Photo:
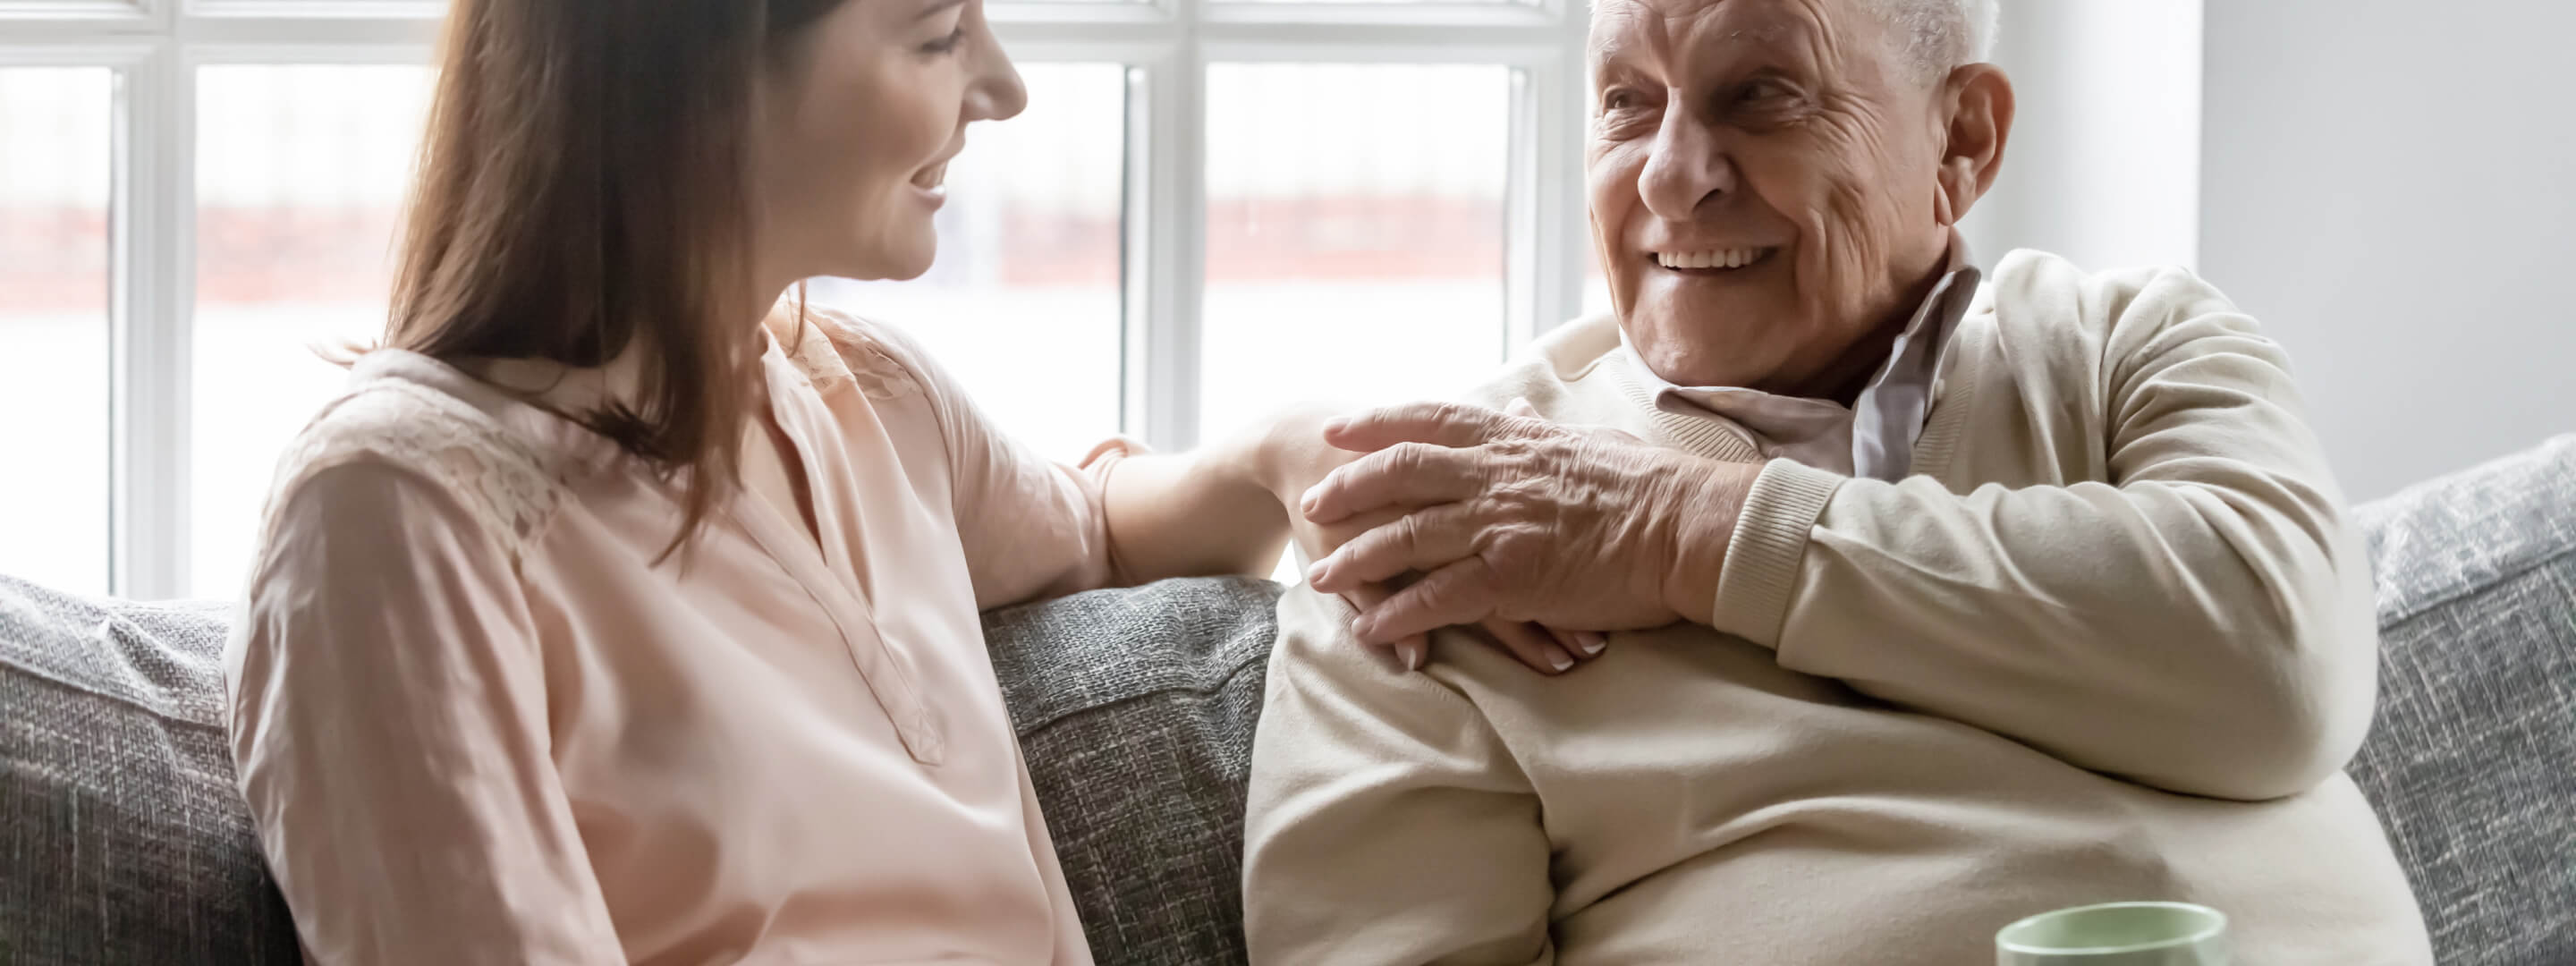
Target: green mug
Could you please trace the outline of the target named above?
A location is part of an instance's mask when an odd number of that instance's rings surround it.
[[[2121,902],[2064,909],[2025,918],[1997,932],[1997,966],[2228,966],[2227,916],[2209,907],[2177,902]]]

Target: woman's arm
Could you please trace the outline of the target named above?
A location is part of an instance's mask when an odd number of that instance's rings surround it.
[[[815,308],[812,315],[853,370],[880,373],[890,365],[919,387],[920,394],[889,390],[876,408],[887,415],[925,403],[947,450],[956,522],[980,607],[986,609],[1108,586],[1192,575],[1271,574],[1288,537],[1288,520],[1278,493],[1285,487],[1310,485],[1323,471],[1306,468],[1336,452],[1321,440],[1320,426],[1330,412],[1319,407],[1297,407],[1237,436],[1188,454],[1128,456],[1126,443],[1106,443],[1078,468],[1049,460],[997,427],[951,374],[901,330]]]
[[[261,565],[227,654],[232,746],[240,783],[266,857],[293,914],[303,944],[318,964],[625,963],[625,959],[550,756],[543,672],[524,599],[502,553],[458,502],[416,473],[369,460],[323,469],[281,495]]]
[[[1225,573],[1269,576],[1277,566],[1291,533],[1282,493],[1292,497],[1350,455],[1324,445],[1320,426],[1334,411],[1320,406],[1294,406],[1219,443],[1181,455],[1122,455],[1108,443],[1092,464],[1104,475],[1104,503],[1113,554],[1123,578],[1136,584],[1170,577]]]

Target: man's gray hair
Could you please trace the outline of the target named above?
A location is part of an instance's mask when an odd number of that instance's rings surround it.
[[[1990,59],[1997,30],[2000,0],[1862,0],[1888,24],[1899,53],[1923,81],[1936,81],[1957,67]]]

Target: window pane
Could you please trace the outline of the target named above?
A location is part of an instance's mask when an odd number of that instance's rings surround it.
[[[1119,429],[1122,315],[1121,266],[1125,69],[1118,64],[1020,64],[1031,99],[1025,112],[1012,120],[969,127],[967,148],[948,167],[948,201],[936,216],[941,251],[931,270],[918,280],[884,283],[817,278],[810,291],[814,301],[897,326],[921,340],[998,424],[1056,459],[1071,460]]]
[[[1215,439],[1282,404],[1305,398],[1368,403],[1451,395],[1494,371],[1505,350],[1504,231],[1510,75],[1505,67],[1480,65],[1216,64],[1208,69],[1207,220],[1202,439]]]
[[[432,69],[409,65],[220,65],[199,70],[197,261],[192,428],[192,593],[202,596],[232,595],[243,578],[277,455],[320,406],[345,385],[345,372],[315,355],[313,347],[380,337],[388,301],[392,234],[431,95]]]
[[[1219,0],[1219,2],[1243,2],[1267,4],[1274,3],[1288,4],[1319,3],[1382,5],[1447,6],[1472,6],[1526,4],[1533,0]]]
[[[109,213],[114,77],[108,68],[0,68],[0,415],[0,448],[9,469],[0,473],[0,573],[75,592],[106,593],[110,578],[110,270]]]
[[[1610,312],[1613,308],[1612,299],[1605,273],[1597,255],[1587,260],[1588,266],[1585,278],[1582,306],[1582,311],[1586,316]]]

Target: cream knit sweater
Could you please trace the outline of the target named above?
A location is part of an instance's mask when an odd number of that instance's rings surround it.
[[[1991,962],[1994,930],[2025,914],[2098,900],[2181,899],[2213,904],[2233,916],[2240,963],[2429,963],[2420,917],[2371,810],[2339,769],[2361,741],[2373,700],[2376,640],[2364,547],[2348,523],[2279,348],[2211,287],[2181,270],[2089,274],[2048,255],[2020,251],[2006,258],[1953,335],[1909,479],[1887,484],[1771,461],[1751,493],[1715,593],[1718,624],[1614,635],[1608,653],[1562,679],[1541,678],[1460,631],[1437,636],[1428,670],[1416,675],[1346,637],[1344,605],[1298,587],[1285,596],[1252,770],[1246,865],[1247,932],[1255,964],[1553,963],[1956,964]],[[1559,423],[1614,427],[1713,458],[1751,460],[1754,444],[1721,420],[1658,411],[1634,375],[1603,360],[1618,343],[1612,322],[1592,318],[1561,329],[1469,399],[1496,407],[1521,397]]]

